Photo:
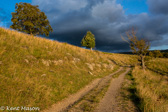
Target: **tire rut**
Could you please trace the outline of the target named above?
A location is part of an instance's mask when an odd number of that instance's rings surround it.
[[[74,108],[75,104],[79,104],[78,103],[83,97],[89,93],[94,89],[97,88],[101,88],[97,90],[100,90],[101,90],[103,86],[107,84],[106,83],[110,80],[113,75],[119,72],[124,68],[120,67],[117,71],[109,75],[104,77],[104,78],[95,79],[93,82],[82,89],[78,92],[74,94],[69,96],[69,97],[64,99],[64,100],[61,101],[56,104],[53,105],[50,109],[42,111],[45,112],[76,112],[76,110],[73,110],[73,106]],[[100,91],[96,91],[98,92]]]
[[[109,85],[113,75],[114,75],[124,70],[122,69],[124,68],[120,68],[120,70],[116,72],[101,79],[101,80],[97,86],[84,97],[78,102],[76,104],[69,108],[65,111],[63,112],[78,112],[89,111],[93,111],[97,105],[96,105],[98,101],[94,101],[99,99],[96,99],[97,95],[101,94],[101,93],[104,89],[105,88]]]
[[[121,88],[122,83],[126,74],[130,71],[130,68],[127,68],[126,72],[123,73],[117,78],[112,81],[109,88],[104,97],[99,104],[100,105],[96,108],[95,112],[120,112],[120,108],[118,106],[116,102],[116,98],[119,93],[118,93],[120,88]]]

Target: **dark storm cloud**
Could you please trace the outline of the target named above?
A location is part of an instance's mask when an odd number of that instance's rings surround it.
[[[149,8],[149,9],[152,13],[161,14],[168,14],[168,0],[148,0]]]
[[[168,22],[167,18],[168,16],[163,15],[161,16],[150,16],[147,14],[140,14],[138,15],[134,16],[136,17],[132,17],[128,16],[128,20],[129,18],[131,22],[129,25],[129,26],[133,26],[133,27],[137,28],[138,32],[138,34],[140,37],[144,37],[149,40],[152,41],[156,40],[160,40],[162,39],[162,35],[164,35],[168,33],[167,28],[168,30]],[[134,19],[131,19],[132,18]]]
[[[96,48],[100,50],[107,50],[105,51],[114,50],[128,50],[129,48],[128,44],[123,42],[121,35],[125,36],[125,32],[129,30],[133,27],[137,29],[138,31],[137,35],[144,38],[152,43],[153,46],[166,45],[165,40],[168,34],[168,22],[167,15],[156,15],[158,14],[150,15],[145,13],[134,15],[125,15],[123,8],[120,4],[117,4],[115,0],[67,0],[33,0],[33,4],[39,5],[40,9],[46,13],[54,30],[54,31],[50,36],[50,38],[54,38],[57,40],[64,41],[76,45],[80,46],[80,42],[81,40],[88,30],[92,31],[95,35],[96,39]],[[151,0],[147,0],[150,7],[153,6]],[[160,44],[155,44],[157,40]]]

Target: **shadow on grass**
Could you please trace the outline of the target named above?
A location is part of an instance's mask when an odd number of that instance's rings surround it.
[[[128,90],[130,94],[129,99],[131,99],[131,100],[137,108],[137,112],[142,112],[143,109],[141,103],[141,99],[138,97],[137,92],[135,80],[132,75],[130,71],[128,74],[129,78],[129,81],[130,79],[132,83],[129,87]]]
[[[152,69],[148,67],[146,68],[149,69],[149,70],[159,74],[163,76],[167,76],[168,76],[167,73],[168,75],[168,72],[162,71],[160,69],[160,71]]]

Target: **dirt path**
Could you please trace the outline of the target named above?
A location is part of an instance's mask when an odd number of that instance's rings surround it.
[[[121,109],[117,106],[116,99],[118,93],[122,83],[124,79],[124,76],[129,72],[130,68],[127,68],[126,72],[122,74],[117,78],[112,81],[109,88],[104,97],[99,104],[100,105],[96,108],[95,112],[119,112],[120,110]]]
[[[72,95],[58,103],[53,105],[50,109],[42,111],[45,112],[60,112],[67,111],[67,108],[71,107],[74,103],[78,101],[83,97],[97,86],[103,81],[101,80],[105,80],[108,79],[108,78],[122,70],[122,68],[119,69],[115,72],[111,74],[110,75],[103,78],[102,79],[98,79],[94,80],[91,84],[87,85],[86,87],[82,89],[78,92]]]
[[[72,107],[66,108],[68,109],[64,112],[80,112],[87,111],[91,112],[89,111],[94,111],[94,110],[96,107],[98,103],[102,98],[106,92],[108,88],[108,86],[109,86],[113,75],[120,74],[120,72],[123,72],[124,70],[122,67],[119,71],[109,75],[101,79],[101,80],[97,86],[91,91],[86,95],[79,101],[74,105]]]

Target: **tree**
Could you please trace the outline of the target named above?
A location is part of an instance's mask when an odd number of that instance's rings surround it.
[[[136,36],[136,32],[133,30],[131,31],[130,31],[126,33],[129,41],[126,40],[122,37],[126,42],[128,42],[133,53],[137,54],[140,58],[142,68],[145,69],[146,67],[145,66],[145,62],[144,61],[145,57],[149,50],[150,45],[149,42],[148,42],[144,40],[143,39],[139,40],[138,39]]]
[[[159,50],[153,50],[155,51],[151,51],[149,54],[149,56],[156,58],[160,58],[164,56],[163,55]]]
[[[168,58],[168,53],[164,52],[163,55],[164,58]]]
[[[91,49],[91,51],[93,47],[94,49],[95,45],[95,37],[89,30],[87,33],[83,38],[81,42],[82,46],[84,46]]]
[[[39,6],[34,6],[28,3],[24,3],[20,2],[22,3],[16,3],[15,8],[15,12],[12,13],[12,18],[11,20],[13,23],[10,27],[13,29],[23,32],[33,35],[41,35],[46,34],[44,35],[49,36],[49,32],[51,31],[52,32],[53,30],[49,23],[48,19],[47,18],[47,17],[44,12],[41,12],[39,8],[37,7]]]
[[[158,50],[155,50],[154,52],[153,50],[154,57],[156,58],[160,58],[164,55]]]
[[[149,55],[150,57],[154,57],[154,53],[151,51],[150,50]]]

